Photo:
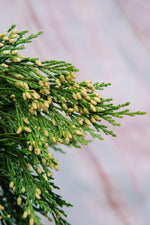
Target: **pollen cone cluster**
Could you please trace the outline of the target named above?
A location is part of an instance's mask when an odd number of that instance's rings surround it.
[[[81,145],[89,143],[85,136],[89,134],[94,138],[103,139],[100,132],[114,136],[116,135],[106,127],[108,126],[102,124],[104,120],[116,127],[121,124],[115,122],[114,117],[122,118],[123,115],[128,115],[145,114],[140,112],[130,113],[128,109],[122,110],[120,109],[130,104],[128,103],[114,106],[111,98],[105,100],[98,91],[111,84],[99,83],[92,84],[90,80],[85,80],[79,84],[76,80],[76,74],[77,70],[69,63],[62,61],[45,61],[41,62],[38,58],[27,57],[20,54],[20,50],[25,49],[25,43],[29,43],[32,39],[37,37],[41,32],[35,35],[24,36],[28,31],[19,32],[13,24],[8,31],[0,35],[0,189],[0,219],[5,224],[27,224],[31,225],[36,224],[42,224],[40,221],[39,213],[47,217],[49,221],[53,221],[57,224],[65,225],[70,224],[65,220],[66,215],[62,206],[70,206],[72,205],[63,200],[61,196],[55,193],[55,189],[58,188],[54,183],[53,170],[59,171],[59,163],[55,156],[55,151],[61,151],[61,144],[79,148]]]

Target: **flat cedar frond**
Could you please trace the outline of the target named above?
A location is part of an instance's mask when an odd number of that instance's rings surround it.
[[[62,144],[70,146],[78,147],[89,142],[86,138],[86,134],[91,134],[92,138],[96,137],[102,140],[101,132],[115,136],[113,132],[109,130],[107,126],[103,124],[103,119],[114,126],[121,125],[115,121],[115,117],[121,118],[125,115],[133,116],[145,114],[142,112],[131,112],[127,109],[120,109],[129,105],[129,103],[121,104],[114,106],[111,99],[104,99],[96,90],[101,90],[111,84],[99,83],[92,84],[88,79],[80,83],[75,81],[77,69],[69,63],[54,60],[42,62],[37,58],[26,57],[20,54],[20,50],[25,48],[24,44],[32,41],[32,39],[38,37],[41,32],[35,35],[24,37],[27,31],[19,32],[15,29],[15,25],[12,25],[8,31],[0,35],[0,189],[0,218],[3,224],[27,224],[31,225],[36,224],[42,224],[37,212],[47,217],[50,221],[54,220],[56,224],[65,225],[69,224],[65,218],[67,216],[64,211],[63,206],[72,206],[61,198],[54,190],[59,188],[54,184],[52,169],[59,170],[58,166],[59,162],[54,157],[56,151],[62,151],[58,144]]]

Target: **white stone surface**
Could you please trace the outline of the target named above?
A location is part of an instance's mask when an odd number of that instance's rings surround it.
[[[16,24],[19,30],[28,30],[33,33],[43,30],[44,34],[38,39],[33,41],[33,44],[29,44],[25,53],[27,55],[43,59],[50,59],[65,60],[72,63],[81,71],[78,74],[78,80],[90,79],[94,81],[112,82],[112,86],[105,89],[101,94],[106,97],[113,97],[115,103],[131,102],[130,109],[146,111],[149,113],[143,117],[127,118],[122,119],[122,127],[114,129],[118,136],[117,138],[105,137],[104,141],[95,140],[87,147],[83,147],[82,150],[66,149],[66,155],[56,154],[56,158],[60,159],[60,170],[56,175],[56,182],[61,188],[60,192],[66,200],[72,203],[74,207],[66,210],[68,213],[68,219],[72,225],[150,225],[150,219],[150,120],[149,116],[150,108],[150,22],[150,1],[146,0],[81,0],[54,0],[8,0],[4,1],[0,0],[0,22],[1,20],[0,32],[5,31],[12,23]],[[53,224],[46,221],[45,224]]]

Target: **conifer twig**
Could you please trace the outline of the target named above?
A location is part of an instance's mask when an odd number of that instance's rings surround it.
[[[145,112],[131,112],[124,108],[128,106],[129,102],[115,106],[110,98],[105,100],[97,91],[101,91],[111,83],[97,83],[93,84],[88,79],[80,83],[75,82],[77,69],[69,63],[53,60],[41,62],[38,58],[27,57],[20,54],[20,50],[25,48],[24,44],[29,43],[35,38],[39,36],[41,32],[35,35],[32,34],[27,37],[23,37],[28,31],[17,32],[14,24],[7,31],[0,35],[0,187],[2,191],[0,191],[0,218],[3,224],[27,224],[31,225],[36,224],[42,224],[41,220],[38,213],[47,217],[49,221],[54,220],[56,225],[70,225],[66,220],[67,216],[64,211],[64,206],[68,207],[73,205],[63,200],[61,196],[55,193],[55,189],[60,189],[54,184],[53,169],[59,171],[59,163],[55,156],[55,151],[62,151],[61,144],[79,148],[90,141],[86,139],[87,134],[90,134],[92,138],[97,138],[103,141],[102,132],[108,135],[116,136],[107,126],[103,124],[104,120],[114,126],[121,126],[114,118],[121,118],[125,115],[132,116],[145,114]]]

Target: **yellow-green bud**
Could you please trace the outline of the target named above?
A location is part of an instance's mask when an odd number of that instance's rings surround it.
[[[24,127],[24,129],[25,131],[30,133],[31,132],[33,131],[28,127]]]
[[[12,32],[12,34],[15,34],[19,31],[17,29],[13,29]]]
[[[85,83],[91,83],[91,81],[89,80],[84,80]]]
[[[32,151],[33,150],[33,146],[31,145],[29,145],[29,151]]]
[[[49,108],[49,101],[44,101],[44,106],[47,108]]]
[[[83,133],[83,132],[79,130],[77,130],[74,132],[78,135],[81,135],[82,137]]]
[[[41,194],[41,189],[37,188],[36,187],[36,191],[40,196]]]
[[[75,92],[74,94],[73,92],[72,97],[76,100],[78,100],[78,98]]]
[[[2,34],[3,37],[7,35],[9,33],[7,31],[3,33]]]
[[[78,125],[83,125],[83,121],[79,118],[78,117],[77,122],[80,124]]]
[[[35,113],[34,109],[32,108],[30,108],[29,111],[33,116]]]
[[[49,177],[51,177],[53,174],[50,172],[48,172],[47,175]]]
[[[87,125],[90,126],[92,125],[89,119],[85,118],[87,119],[84,120]]]
[[[51,160],[53,157],[51,152],[48,152],[48,155]]]
[[[14,182],[12,180],[9,184],[9,187],[12,188],[14,187]]]
[[[67,102],[67,99],[65,97],[61,97],[61,98],[63,102]]]
[[[25,210],[22,217],[25,218],[23,219],[27,218],[28,214],[27,210],[26,212]]]
[[[70,75],[66,77],[66,79],[68,82],[72,82],[73,80],[71,76]]]
[[[92,100],[91,99],[90,96],[87,95],[83,97],[88,101]]]
[[[28,118],[24,118],[24,122],[29,125],[30,123],[28,120]]]
[[[26,190],[25,187],[22,187],[21,190],[22,193],[25,193]]]
[[[79,112],[79,108],[76,104],[74,107],[74,110],[77,112]]]
[[[48,90],[50,88],[50,84],[47,82],[46,81],[45,86]]]
[[[22,60],[19,58],[15,58],[16,63],[17,62],[20,62]]]
[[[38,60],[36,60],[35,63],[36,65],[41,66],[42,66],[41,62]]]
[[[12,56],[13,55],[15,55],[19,52],[16,50],[15,50],[11,51]]]
[[[58,165],[54,165],[54,169],[57,171],[59,171],[59,169]]]
[[[70,75],[73,79],[76,79],[76,77],[75,73],[71,72]]]
[[[47,76],[45,79],[46,82],[49,82],[49,78]]]
[[[70,131],[68,131],[68,137],[71,139],[73,139],[73,137]]]
[[[48,96],[47,99],[49,104],[53,103],[52,102],[52,100],[51,96]]]
[[[19,57],[22,59],[27,58],[23,55],[19,55]]]
[[[97,102],[91,99],[90,103],[91,101],[91,104],[96,105],[97,105]]]
[[[57,126],[57,123],[55,119],[53,118],[51,121],[54,126]]]
[[[56,96],[55,97],[54,95],[54,100],[57,104],[58,100]]]
[[[10,39],[7,37],[3,37],[4,42],[5,41],[8,41]]]
[[[78,83],[74,83],[74,85],[72,85],[76,88],[79,88],[79,84]]]
[[[87,96],[87,92],[83,90],[82,89],[81,93],[84,97]]]
[[[44,87],[44,83],[41,79],[39,82],[39,85],[42,87]]]
[[[56,216],[57,219],[59,219],[61,214],[61,212],[58,212]]]
[[[54,136],[52,136],[52,141],[55,143],[57,143],[56,137]]]
[[[0,206],[0,210],[4,210],[4,208],[1,204]]]
[[[33,225],[34,224],[34,220],[35,219],[31,218],[29,220],[29,225]]]
[[[69,144],[70,140],[67,136],[65,139],[65,143],[68,144]]]
[[[53,162],[58,165],[59,163],[59,161],[55,159],[53,159]]]
[[[66,104],[62,104],[62,108],[65,110],[69,109],[68,108]]]
[[[30,93],[28,92],[25,93],[25,94],[28,99],[31,99],[32,97]]]
[[[37,109],[38,107],[36,103],[34,101],[32,104],[33,109]]]
[[[96,123],[96,121],[94,117],[91,117],[91,121],[92,123]]]
[[[40,96],[35,90],[32,94],[32,95],[35,99],[39,99],[40,97]]]
[[[86,107],[85,109],[84,107],[83,112],[88,115],[89,113],[88,109]]]
[[[15,98],[16,97],[13,93],[10,97],[11,98]]]
[[[17,204],[20,205],[21,205],[22,200],[21,197],[18,197],[17,200]]]
[[[38,199],[40,199],[41,198],[39,194],[37,193],[35,193],[35,197]]]
[[[47,177],[44,173],[43,177],[47,182],[48,178]]]
[[[41,175],[42,171],[40,167],[38,167],[37,172],[39,175],[40,173]]]
[[[9,39],[9,43],[14,43],[15,41],[15,39]]]
[[[8,68],[8,65],[4,63],[2,63],[1,66],[5,68]]]
[[[65,82],[65,78],[64,75],[60,75],[60,77],[59,78],[62,83]]]
[[[22,132],[22,127],[19,127],[16,133],[19,134]]]
[[[83,99],[82,98],[80,93],[77,93],[76,95],[79,100]]]
[[[61,84],[59,79],[55,79],[57,80],[55,81],[57,86],[59,86],[60,88]]]
[[[6,55],[10,53],[8,50],[5,50],[1,53],[5,55]]]
[[[66,136],[65,131],[62,131],[63,138],[64,137]]]
[[[27,100],[27,98],[26,93],[23,93],[23,99],[26,100]]]
[[[94,97],[94,101],[95,101],[99,103],[101,102],[100,98],[98,97]]]
[[[100,116],[96,115],[94,115],[94,116],[97,121],[101,121],[101,120]]]
[[[39,148],[35,148],[34,151],[34,152],[36,155],[40,155],[41,154],[41,150]]]
[[[49,135],[47,130],[45,130],[44,133],[44,134],[47,138]]]
[[[74,108],[68,108],[69,113],[70,112],[74,112]]]
[[[96,112],[96,109],[94,105],[90,104],[90,107],[93,112]]]

